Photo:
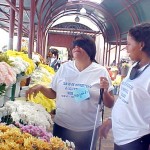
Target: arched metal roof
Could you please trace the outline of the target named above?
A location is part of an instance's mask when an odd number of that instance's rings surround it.
[[[106,42],[113,43],[117,44],[124,41],[129,28],[134,25],[143,22],[150,21],[150,14],[149,12],[150,0],[105,0],[100,4],[94,3],[90,1],[86,0],[76,0],[70,1],[66,0],[24,0],[23,15],[23,35],[28,36],[30,24],[30,13],[34,6],[35,5],[34,23],[35,27],[35,32],[36,32],[39,24],[43,32],[44,32],[52,27],[53,23],[57,20],[63,16],[66,16],[75,14],[81,15],[79,10],[83,7],[86,9],[87,13],[83,16],[88,18],[97,25],[99,29],[99,33],[102,33],[104,37]],[[18,19],[19,5],[20,0],[16,0],[16,5],[13,3],[15,0],[0,0],[0,27],[8,31],[9,31],[10,12],[10,8],[12,8],[16,11],[15,20],[15,33],[17,34]],[[36,3],[32,6],[33,1]]]

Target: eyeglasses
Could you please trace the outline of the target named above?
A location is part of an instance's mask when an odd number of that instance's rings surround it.
[[[139,70],[140,66],[139,65],[139,61],[132,69],[130,73],[130,77],[129,75],[130,80],[133,80],[142,74],[146,68],[150,65],[150,63],[145,66],[143,70]]]

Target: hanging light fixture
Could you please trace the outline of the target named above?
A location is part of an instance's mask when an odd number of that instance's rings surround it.
[[[77,15],[75,18],[75,22],[79,22],[80,20],[79,16]]]
[[[98,3],[99,4],[103,2],[103,0],[89,0],[95,3]]]
[[[100,4],[100,3],[104,1],[102,0],[81,0],[84,1],[89,1]],[[78,1],[80,0],[68,0],[68,2],[71,2]]]
[[[80,14],[85,15],[86,14],[86,10],[83,6],[80,11]]]

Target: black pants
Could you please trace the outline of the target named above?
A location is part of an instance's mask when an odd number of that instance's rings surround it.
[[[116,145],[115,143],[114,148],[114,150],[148,150],[149,149],[150,141],[150,134],[149,134],[147,135],[146,135],[142,137],[141,138],[134,141],[130,143],[123,145]]]
[[[67,141],[74,142],[75,146],[75,149],[78,150],[90,150],[90,147],[92,138],[93,130],[87,131],[77,132],[70,130],[67,129],[60,126],[55,123],[53,127],[53,135],[58,137],[62,139],[64,141],[69,140]],[[93,150],[97,149],[96,148],[96,143],[98,138],[98,134],[96,134],[96,133],[100,133],[98,132],[99,130],[99,128],[97,128],[95,132],[95,139],[94,142]]]

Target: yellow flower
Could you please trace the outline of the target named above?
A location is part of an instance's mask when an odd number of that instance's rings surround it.
[[[51,99],[50,99],[46,97],[40,92],[35,96],[37,97],[33,97],[33,95],[32,93],[30,100],[29,98],[27,99],[35,103],[40,104],[48,111],[46,112],[50,112],[56,108],[56,105],[55,100]]]
[[[29,63],[29,65],[26,70],[25,73],[25,75],[30,75],[35,69],[35,65],[32,59],[29,58],[28,55],[23,52],[14,51],[12,50],[8,50],[7,52],[6,50],[6,54],[9,56],[18,57],[20,57],[25,61]]]
[[[129,65],[128,63],[122,63],[122,67],[126,68],[127,67],[128,69]]]

